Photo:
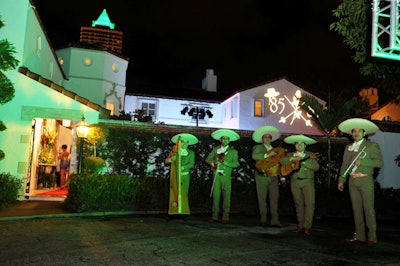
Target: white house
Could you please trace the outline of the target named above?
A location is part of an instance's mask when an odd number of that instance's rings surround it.
[[[291,134],[298,134],[323,135],[321,131],[316,127],[310,117],[303,111],[299,108],[297,97],[309,92],[307,92],[284,78],[267,83],[235,93],[223,99],[219,99],[214,85],[212,92],[204,87],[202,93],[196,90],[182,91],[180,97],[166,96],[168,95],[137,93],[128,93],[125,97],[125,112],[129,113],[134,113],[138,109],[144,109],[148,115],[153,116],[153,121],[157,123],[162,122],[166,124],[177,125],[181,125],[217,128],[226,128],[244,130],[254,130],[261,126],[268,125],[273,125],[280,129],[282,133]],[[216,79],[212,70],[207,70],[205,80],[211,75],[215,81]],[[188,107],[187,111],[194,110],[190,115],[183,115],[184,107]],[[200,112],[198,117],[195,110],[204,110],[204,113]],[[325,105],[324,101],[318,99],[321,104]],[[189,95],[185,97],[181,95]]]
[[[238,92],[233,95],[221,103],[223,112],[223,122],[221,126],[231,128],[245,130],[254,130],[265,125],[271,125],[280,129],[283,134],[298,134],[323,135],[319,128],[315,126],[312,120],[307,113],[300,109],[298,98],[305,94],[309,94],[308,92],[297,86],[284,78],[270,82]],[[317,98],[322,105],[326,105],[324,101]]]

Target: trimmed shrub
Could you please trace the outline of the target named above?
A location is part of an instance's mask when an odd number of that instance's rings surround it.
[[[19,192],[22,186],[22,180],[8,173],[0,173],[0,209],[1,209],[11,204],[16,202],[18,200]]]
[[[105,164],[105,162],[102,158],[98,157],[86,157],[84,160],[84,169],[83,167],[84,172],[93,173],[100,173],[102,170]]]
[[[77,212],[102,211],[121,211],[132,210],[136,197],[137,192],[139,185],[138,179],[134,179],[124,175],[98,175],[86,173],[82,174],[71,174],[68,195],[64,203],[67,209]]]

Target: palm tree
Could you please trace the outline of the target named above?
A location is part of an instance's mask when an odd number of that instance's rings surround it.
[[[5,39],[0,40],[0,104],[3,105],[11,100],[14,96],[15,91],[12,82],[8,78],[3,72],[4,71],[15,69],[20,62],[13,56],[16,52],[14,46]],[[6,130],[7,128],[1,120],[0,123],[0,131]],[[1,149],[0,152],[0,160],[4,159],[5,155]],[[5,25],[2,20],[0,16],[0,29]]]
[[[304,94],[299,100],[299,104],[300,108],[308,113],[312,118],[315,123],[324,133],[327,137],[328,143],[328,187],[330,187],[331,171],[331,136],[337,136],[339,133],[337,126],[344,120],[349,116],[350,112],[353,107],[355,103],[354,99],[345,102],[338,110],[334,112],[328,108],[324,106],[313,96],[309,94]]]

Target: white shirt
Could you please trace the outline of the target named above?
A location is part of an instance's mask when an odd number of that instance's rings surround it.
[[[229,147],[229,146],[222,147],[222,146],[217,150],[217,154],[219,154],[226,153],[226,152]]]
[[[360,146],[364,139],[359,140],[361,141],[355,142],[351,145],[349,146],[348,151],[358,152]]]
[[[303,152],[296,152],[292,155],[295,157],[299,157],[304,158],[306,154],[305,154],[304,150]]]

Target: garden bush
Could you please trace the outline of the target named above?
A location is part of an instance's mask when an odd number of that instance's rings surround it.
[[[71,174],[70,179],[68,195],[64,203],[67,209],[77,212],[106,211],[124,211],[131,210],[134,203],[139,185],[138,179],[131,178],[126,175],[113,174],[101,175],[86,173],[82,174]]]
[[[15,203],[18,199],[20,190],[22,186],[22,180],[8,173],[0,173],[0,209],[4,208],[13,203]]]

